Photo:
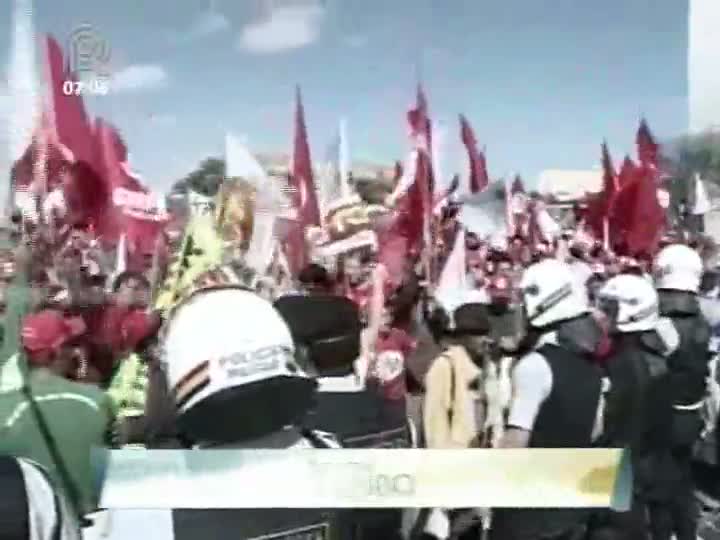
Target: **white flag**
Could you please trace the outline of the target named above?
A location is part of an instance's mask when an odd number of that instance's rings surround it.
[[[350,164],[345,121],[341,119],[339,123],[338,131],[329,145],[325,157],[325,164],[318,183],[318,199],[322,216],[326,216],[336,201],[352,196],[349,181]]]
[[[122,233],[116,246],[116,254],[115,267],[113,273],[112,278],[108,283],[108,290],[111,290],[116,278],[127,270],[127,257],[128,253],[126,233]]]
[[[250,183],[254,186],[267,180],[267,173],[243,143],[240,138],[227,132],[225,143],[226,173],[227,177],[241,177]]]
[[[252,185],[255,190],[255,201],[253,225],[253,231],[245,257],[246,264],[260,274],[264,274],[272,260],[275,235],[276,217],[287,210],[288,202],[282,192],[280,183],[270,179],[265,170],[242,142],[236,137],[228,133],[226,137],[225,155],[226,159],[226,176],[231,177],[240,177]]]
[[[35,46],[35,37],[33,25],[33,8],[31,0],[13,0],[13,23],[11,49],[7,72],[9,93],[7,97],[8,108],[6,117],[0,119],[0,123],[5,123],[8,147],[8,163],[10,167],[20,158],[31,143],[34,131],[39,122],[40,107],[42,96],[36,69]],[[8,181],[6,194],[5,209],[9,210],[16,204],[14,192]]]
[[[457,233],[452,250],[442,270],[437,287],[435,291],[435,298],[443,307],[448,313],[452,313],[456,308],[463,304],[467,296],[468,289],[465,237],[465,230],[461,228]]]
[[[459,221],[464,225],[466,229],[481,238],[498,237],[508,237],[506,199],[506,186],[504,180],[499,180],[490,184],[486,189],[479,193],[461,197],[462,207],[458,216]]]
[[[415,181],[417,166],[418,150],[412,150],[410,153],[403,167],[403,173],[401,177],[397,182],[397,184],[390,198],[391,201],[397,201],[412,185]]]
[[[695,192],[694,205],[691,211],[691,215],[703,215],[709,212],[712,207],[705,186],[705,184],[699,173],[696,173],[694,180],[695,184],[694,188]]]
[[[13,34],[8,72],[8,83],[10,95],[10,118],[6,125],[9,130],[9,146],[11,163],[20,158],[30,144],[35,128],[38,124],[40,108],[40,95],[39,80],[36,69],[35,35],[33,25],[33,8],[31,0],[14,0],[13,13]]]
[[[562,231],[562,228],[549,213],[547,209],[543,208],[538,210],[537,217],[538,225],[543,236],[546,241],[551,241],[560,235]]]

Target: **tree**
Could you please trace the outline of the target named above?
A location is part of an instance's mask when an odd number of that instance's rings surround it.
[[[703,178],[709,182],[720,185],[720,132],[709,131],[698,134],[690,134],[679,137],[663,145],[663,156],[666,164],[670,166],[671,174],[678,177],[689,178],[699,172]]]
[[[691,182],[697,172],[706,181],[705,186],[711,198],[717,195],[720,190],[720,133],[713,131],[707,131],[701,133],[684,135],[664,143],[661,148],[661,167],[669,174],[670,178],[666,185],[670,194],[673,208],[678,209],[688,201],[692,200],[693,186]]]
[[[197,169],[178,181],[173,186],[172,191],[176,193],[184,193],[191,190],[206,196],[214,196],[217,192],[225,176],[225,163],[224,159],[209,157],[204,160],[198,165]]]

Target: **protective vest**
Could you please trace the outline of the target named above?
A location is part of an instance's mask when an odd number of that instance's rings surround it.
[[[660,291],[660,313],[671,320],[679,337],[679,344],[675,350],[668,358],[668,367],[673,381],[674,401],[677,410],[700,410],[707,389],[706,381],[709,371],[711,328],[701,313],[697,297],[688,293]]]
[[[398,414],[391,408],[374,387],[352,391],[326,392],[321,390],[317,395],[317,406],[308,416],[306,426],[332,432],[337,436],[344,448],[410,448],[412,443],[408,420],[404,414]],[[358,540],[372,540],[379,538],[390,540],[399,537],[402,524],[402,510],[365,510],[353,511],[350,515],[354,525],[354,537]]]
[[[411,434],[406,416],[387,404],[380,393],[373,387],[353,391],[331,392],[318,392],[316,405],[308,415],[304,425],[308,428],[331,432],[336,435],[344,448],[409,448],[411,444]]]
[[[351,521],[348,517],[348,511],[333,509],[279,509],[243,509],[173,510],[173,528],[175,540],[223,540],[230,538],[241,540],[355,540]],[[339,447],[332,436],[316,431],[303,431],[304,439],[298,442],[294,447],[335,448]],[[268,482],[277,482],[277,479],[268,478]]]
[[[546,360],[552,372],[553,384],[550,394],[540,407],[530,438],[529,447],[544,448],[579,448],[590,447],[592,443],[592,434],[601,393],[601,374],[588,355],[584,355],[556,345],[547,344],[537,350]],[[572,530],[587,519],[588,511],[572,509],[493,509],[493,538],[539,538],[559,536]]]

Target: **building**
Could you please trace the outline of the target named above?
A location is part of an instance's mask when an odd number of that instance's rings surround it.
[[[543,171],[540,175],[538,185],[538,192],[542,195],[558,203],[567,204],[577,201],[585,197],[589,193],[594,193],[599,192],[602,188],[602,170],[563,170],[553,169]]]
[[[291,155],[282,153],[257,153],[256,157],[258,161],[268,173],[270,177],[286,178],[288,174],[291,160]],[[394,174],[394,168],[381,164],[365,162],[353,162],[351,168],[351,172],[354,178],[369,178],[387,181],[391,181]],[[323,174],[323,165],[320,161],[315,161],[315,174],[319,175]]]
[[[711,126],[720,124],[720,102],[717,97],[720,93],[720,72],[717,68],[717,60],[720,56],[720,40],[717,36],[717,30],[720,26],[720,2],[712,0],[690,0],[689,5],[688,86],[689,116],[689,127],[692,132],[704,131]]]

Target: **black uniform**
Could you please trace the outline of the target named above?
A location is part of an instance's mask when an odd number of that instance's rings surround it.
[[[308,414],[305,424],[307,428],[331,432],[336,435],[344,448],[411,448],[411,437],[408,421],[402,409],[390,406],[374,385],[367,388],[354,391],[329,392],[321,391],[317,393],[317,406]]]
[[[320,391],[317,396],[317,407],[307,416],[306,427],[333,432],[345,448],[411,448],[411,435],[407,418],[401,411],[388,407],[387,402],[376,388],[372,386],[365,389],[331,392]],[[394,510],[365,510],[353,512],[352,519],[355,524],[355,538],[364,540],[400,538],[402,519],[402,511]]]
[[[280,299],[274,304],[287,323],[297,344],[303,351],[306,361],[320,377],[320,390],[316,395],[316,403],[304,421],[304,428],[332,432],[345,448],[378,448],[409,447],[410,439],[405,407],[396,408],[389,406],[376,389],[353,386],[353,363],[361,354],[360,343],[361,324],[357,306],[346,298],[327,295],[322,296],[287,298]],[[400,510],[364,510],[352,512],[351,516],[354,524],[353,538],[367,540],[396,538],[400,532],[402,514]],[[323,391],[325,384],[331,385],[333,381],[344,383],[341,391]]]
[[[604,447],[630,448],[633,463],[634,479],[634,498],[630,511],[621,513],[611,512],[600,512],[594,521],[592,538],[608,538],[633,540],[647,537],[646,513],[648,499],[656,497],[658,487],[655,482],[656,469],[666,458],[671,447],[672,429],[672,395],[667,365],[665,345],[656,332],[640,332],[620,335],[616,338],[614,352],[607,362],[607,374],[612,385],[606,401],[603,434],[597,445]]]
[[[333,509],[279,509],[231,509],[173,510],[173,531],[175,540],[224,540],[229,538],[243,540],[355,540],[352,521],[348,511]],[[316,432],[304,431],[305,438],[316,448],[332,448],[326,438]]]
[[[551,393],[541,406],[533,426],[528,447],[541,448],[587,448],[591,446],[593,430],[601,392],[601,378],[599,370],[590,362],[590,357],[555,345],[545,345],[536,351],[545,358],[552,372],[553,382]],[[586,520],[589,514],[585,510],[567,509],[494,509],[491,536],[492,540],[574,540],[578,529]]]
[[[674,531],[677,540],[696,540],[697,514],[694,495],[694,484],[692,472],[692,459],[693,449],[703,426],[698,405],[704,400],[706,393],[706,381],[709,371],[709,344],[711,336],[711,329],[701,312],[697,296],[691,293],[659,290],[661,315],[671,319],[679,337],[679,345],[668,359],[674,405],[672,450],[661,468],[657,472],[658,481],[665,488],[658,491],[658,497],[651,504],[650,514],[655,532],[655,540],[668,540]]]

